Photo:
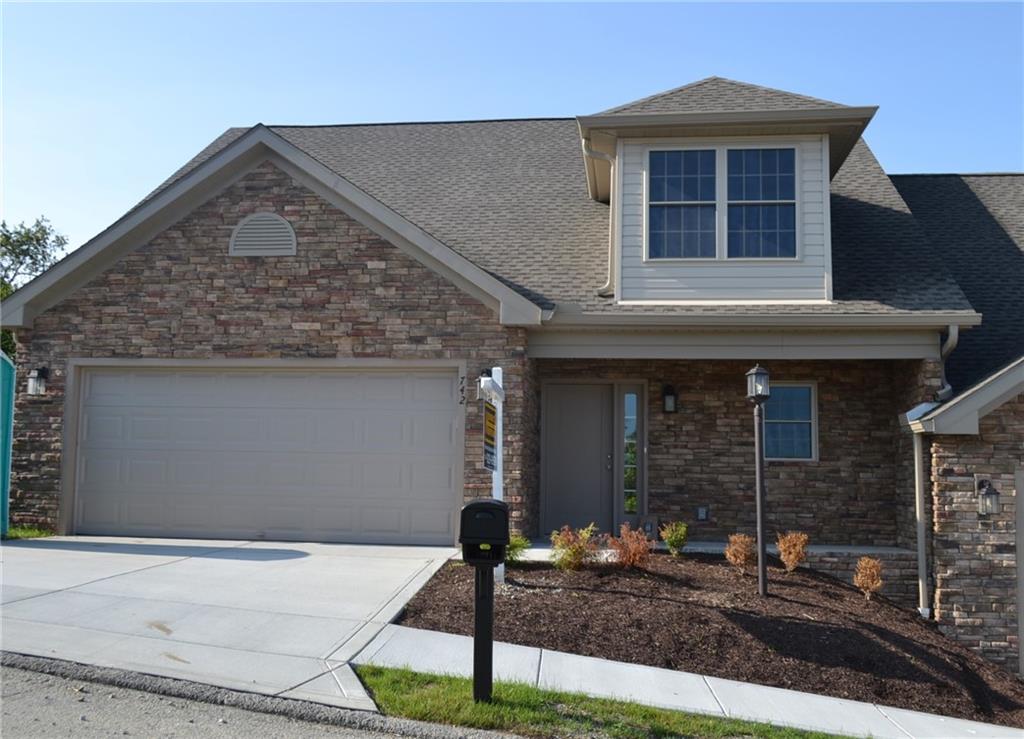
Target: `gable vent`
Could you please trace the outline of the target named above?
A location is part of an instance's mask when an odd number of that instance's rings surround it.
[[[277,256],[294,255],[296,251],[296,239],[294,231],[288,221],[274,213],[265,212],[249,215],[237,225],[232,234],[229,246],[229,256]]]

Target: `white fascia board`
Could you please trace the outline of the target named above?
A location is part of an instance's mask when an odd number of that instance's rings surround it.
[[[886,314],[798,313],[784,314],[767,311],[761,314],[747,313],[675,313],[587,312],[573,311],[563,304],[547,324],[559,328],[609,328],[636,327],[660,328],[681,327],[756,327],[819,328],[824,327],[897,329],[908,328],[945,330],[952,323],[964,328],[981,324],[981,315],[974,312]],[[712,308],[721,303],[705,302],[705,307]],[[761,300],[758,305],[766,304]]]
[[[830,108],[768,111],[719,111],[676,113],[627,113],[581,116],[577,118],[581,132],[586,133],[593,129],[644,127],[680,125],[698,125],[752,123],[766,123],[820,122],[834,125],[838,122],[851,122],[866,125],[877,112],[877,106]]]
[[[131,212],[46,272],[21,288],[0,305],[5,327],[29,327],[33,317],[57,302],[114,261],[121,254],[144,243],[155,234],[154,228],[145,228],[169,209],[181,218],[182,201],[189,211],[238,178],[272,153],[292,163],[422,251],[431,261],[472,284],[494,299],[501,323],[511,325],[539,325],[543,313],[539,307],[310,156],[260,124],[256,126],[139,208]],[[113,258],[103,259],[102,255],[113,247]]]
[[[1018,395],[1024,392],[1024,355],[988,378],[965,391],[948,402],[909,425],[917,433],[978,435],[980,419]]]

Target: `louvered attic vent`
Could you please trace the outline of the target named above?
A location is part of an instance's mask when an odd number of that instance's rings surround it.
[[[296,239],[294,231],[288,221],[274,213],[264,212],[250,215],[242,220],[233,231],[229,246],[229,256],[279,256],[294,255],[296,251]]]

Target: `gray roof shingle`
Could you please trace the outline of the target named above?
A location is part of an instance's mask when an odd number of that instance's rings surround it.
[[[603,111],[597,115],[625,114],[721,112],[798,110],[849,107],[835,102],[713,76]]]
[[[972,175],[895,175],[891,178],[928,237],[937,258],[951,270],[974,309],[983,315],[983,324],[962,334],[957,347],[947,362],[947,375],[956,392],[961,391],[1024,354],[1024,174]]]
[[[559,306],[596,314],[752,315],[902,315],[927,313],[972,312],[969,304],[940,261],[932,258],[926,241],[902,199],[865,144],[860,141],[833,181],[832,207],[834,303],[826,304],[623,306],[595,294],[607,276],[609,206],[589,199],[575,119],[529,119],[469,122],[324,126],[270,126],[271,130],[542,307]],[[159,189],[164,188],[249,129],[229,129]]]

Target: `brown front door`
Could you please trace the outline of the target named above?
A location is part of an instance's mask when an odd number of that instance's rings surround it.
[[[564,525],[580,528],[594,522],[603,533],[610,531],[613,523],[612,496],[614,461],[614,431],[613,414],[614,386],[610,384],[569,384],[553,383],[545,386],[542,393],[541,506],[541,534],[546,535]]]

